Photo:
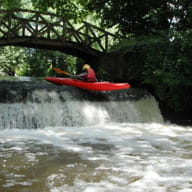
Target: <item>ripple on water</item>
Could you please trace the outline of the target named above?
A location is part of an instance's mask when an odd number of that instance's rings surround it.
[[[0,146],[0,166],[1,170],[0,175],[0,191],[7,192],[15,191],[28,192],[40,191],[44,192],[83,191],[87,192],[96,191],[119,191],[123,192],[129,190],[130,192],[157,191],[167,191],[171,192],[180,191],[190,191],[192,188],[191,176],[192,178],[192,163],[191,148],[192,132],[190,127],[185,127],[163,124],[148,124],[113,123],[100,126],[84,127],[52,127],[36,130],[5,130],[1,131]]]

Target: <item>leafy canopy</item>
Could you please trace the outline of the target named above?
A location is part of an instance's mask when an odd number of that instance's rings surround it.
[[[81,3],[81,0],[71,0],[73,1],[65,0],[31,0],[33,5],[35,8],[36,9],[42,11],[50,11],[55,13],[59,15],[65,16],[67,18],[72,19],[76,21],[80,21],[82,19],[87,15],[87,11],[84,8]]]

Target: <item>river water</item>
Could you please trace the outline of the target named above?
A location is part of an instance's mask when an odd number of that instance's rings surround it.
[[[178,126],[163,121],[162,117],[157,104],[153,97],[149,97],[136,101],[107,101],[109,102],[81,101],[68,99],[64,104],[60,102],[57,94],[52,92],[54,102],[45,102],[45,94],[42,92],[34,95],[43,98],[43,102],[8,103],[0,104],[1,119],[0,126],[0,192],[7,192],[114,192],[192,192],[192,131],[191,127]]]

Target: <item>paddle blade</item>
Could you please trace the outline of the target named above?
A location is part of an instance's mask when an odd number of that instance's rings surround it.
[[[61,73],[66,75],[70,75],[71,74],[67,72],[59,69],[55,67],[52,68],[54,69],[51,69],[58,73]]]

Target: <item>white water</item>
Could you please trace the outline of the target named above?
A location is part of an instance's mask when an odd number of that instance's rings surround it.
[[[0,191],[5,192],[18,189],[19,192],[25,191],[76,192],[88,192],[119,191],[121,192],[128,191],[132,192],[155,191],[185,192],[192,191],[192,157],[191,152],[192,146],[191,142],[192,138],[192,131],[191,127],[181,127],[173,125],[150,123],[143,124],[137,123],[109,123],[101,126],[75,127],[48,127],[44,129],[34,130],[6,129],[1,131],[0,147],[1,151],[1,173],[0,180],[1,184]]]
[[[132,102],[128,101],[104,101],[106,102],[92,101],[84,100],[80,101],[70,95],[70,93],[65,93],[64,98],[67,98],[65,102],[60,100],[60,95],[56,92],[39,91],[35,91],[32,96],[34,101],[28,101],[25,103],[8,103],[0,104],[0,129],[9,128],[27,129],[34,128],[43,128],[47,126],[81,126],[92,125],[110,122],[138,122],[136,123],[144,122],[142,123],[151,122],[163,122],[157,103],[153,97],[146,97],[137,101]]]
[[[191,142],[192,138],[192,127],[185,127],[164,123],[161,116],[157,105],[153,98],[146,98],[136,102],[106,102],[106,103],[82,101],[70,101],[64,104],[58,103],[52,103],[0,104],[1,115],[0,146],[0,192],[35,192],[39,191],[44,192],[147,192],[188,192],[192,191],[192,146]],[[35,120],[34,117],[39,114],[38,122],[35,122],[37,126],[44,126],[38,129],[28,129]],[[29,127],[23,127],[22,122],[26,119],[24,125]],[[72,120],[72,125],[66,125]],[[5,114],[9,115],[5,119]],[[45,126],[46,120],[48,124]],[[6,124],[7,127],[2,127]]]

